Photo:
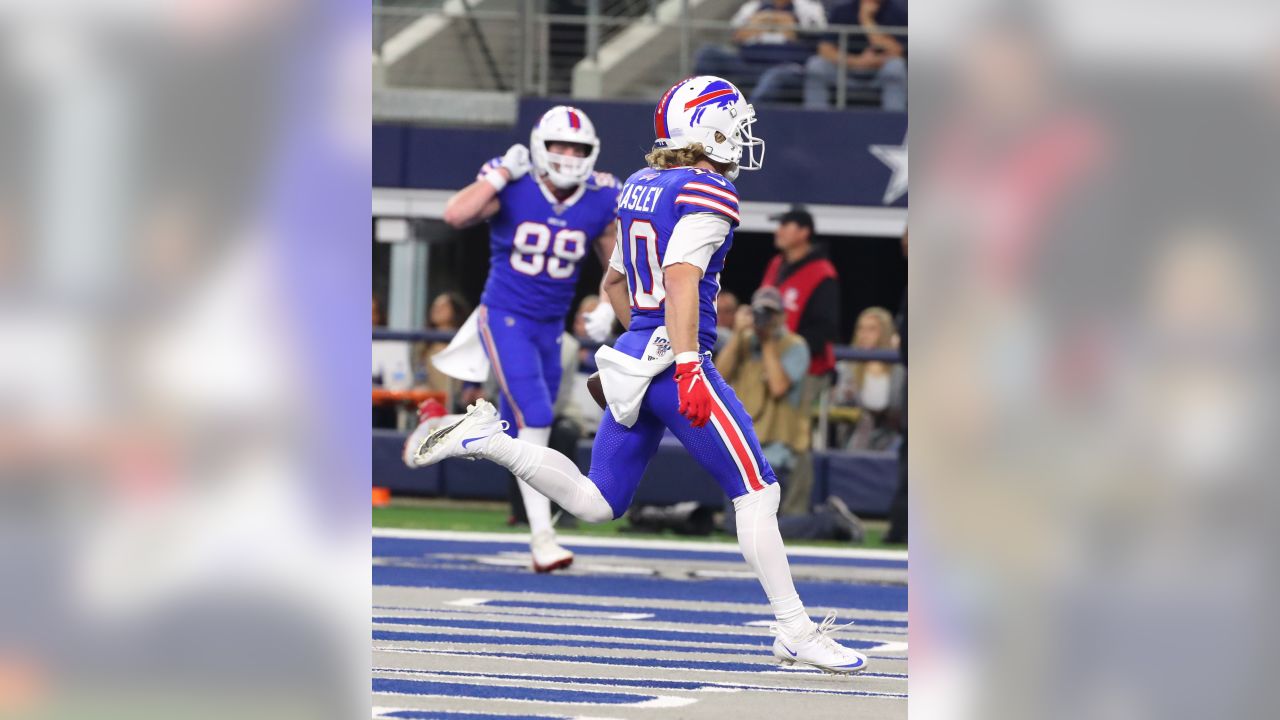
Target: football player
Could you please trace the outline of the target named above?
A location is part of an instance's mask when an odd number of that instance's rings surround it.
[[[593,170],[601,147],[592,123],[583,110],[558,105],[547,111],[531,131],[529,146],[515,144],[502,156],[483,164],[475,182],[455,194],[445,206],[444,221],[457,228],[488,220],[490,227],[491,265],[475,320],[478,338],[500,391],[500,413],[515,437],[531,445],[546,446],[553,422],[553,405],[561,380],[560,340],[584,258],[593,247],[606,266],[615,244],[619,183],[613,175]],[[534,571],[547,572],[571,565],[574,554],[558,544],[552,527],[549,500],[517,476],[531,531],[531,551]],[[587,316],[588,332],[601,341],[614,322],[614,309],[606,307]]]
[[[832,617],[819,626],[809,618],[796,591],[777,524],[779,490],[774,472],[764,457],[749,416],[712,363],[719,279],[739,221],[738,197],[733,182],[739,171],[761,168],[765,143],[753,135],[754,111],[736,87],[719,77],[701,76],[681,81],[664,93],[654,113],[655,144],[645,167],[626,180],[619,199],[619,243],[612,254],[604,289],[628,331],[597,353],[607,410],[595,440],[590,472],[583,477],[572,460],[546,448],[507,437],[502,431],[502,420],[491,405],[479,401],[459,420],[428,435],[415,451],[415,462],[426,465],[447,457],[484,458],[503,465],[581,519],[594,523],[620,517],[628,507],[647,464],[668,428],[722,487],[735,506],[740,547],[760,581],[777,619],[773,654],[783,663],[800,663],[836,673],[860,672],[866,668],[866,658],[831,639]]]

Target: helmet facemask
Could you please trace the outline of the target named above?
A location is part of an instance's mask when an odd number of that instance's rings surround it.
[[[753,107],[747,105],[748,112],[738,120],[735,130],[733,141],[741,150],[738,162],[738,169],[751,171],[761,169],[765,152],[765,141],[753,135],[752,129],[756,121]],[[745,160],[740,155],[746,154]]]
[[[544,142],[540,168],[556,188],[567,189],[585,182],[593,170],[598,147],[584,143],[548,140]],[[572,144],[580,147],[586,152],[585,156],[561,152],[552,152],[550,145],[559,143]]]
[[[578,109],[566,106],[557,106],[547,111],[531,131],[529,146],[532,165],[538,176],[547,178],[556,189],[565,190],[584,184],[591,176],[600,148],[600,142],[588,117]],[[560,143],[576,146],[586,150],[585,158],[563,151],[551,153],[549,145]]]

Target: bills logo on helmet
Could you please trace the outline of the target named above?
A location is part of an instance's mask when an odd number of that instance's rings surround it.
[[[690,125],[695,125],[700,123],[703,114],[708,107],[716,107],[732,109],[734,103],[740,99],[736,88],[726,81],[717,79],[709,84],[698,96],[684,103],[684,110],[687,111],[696,109],[690,120]]]

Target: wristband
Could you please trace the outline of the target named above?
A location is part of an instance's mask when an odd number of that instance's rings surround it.
[[[696,363],[700,363],[700,356],[698,352],[694,351],[690,351],[686,352],[683,352],[676,355],[674,361],[677,364]]]
[[[501,192],[509,182],[507,178],[503,176],[498,168],[494,168],[485,173],[482,179],[493,187],[496,192]]]

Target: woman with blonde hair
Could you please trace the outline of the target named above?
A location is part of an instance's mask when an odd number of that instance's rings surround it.
[[[906,373],[901,365],[877,361],[844,361],[837,364],[838,381],[832,395],[833,409],[832,418],[836,427],[837,445],[852,449],[889,449],[897,438],[902,404],[902,388]],[[893,316],[883,307],[870,307],[859,314],[851,344],[856,349],[897,349],[899,340]]]

